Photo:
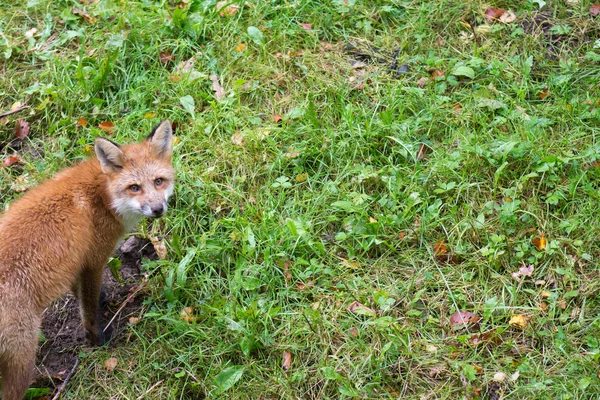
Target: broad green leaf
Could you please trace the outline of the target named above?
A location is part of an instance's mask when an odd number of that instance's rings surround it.
[[[180,102],[184,109],[185,110],[194,118],[195,116],[195,103],[193,97],[189,95],[187,95],[180,98]]]
[[[235,385],[236,382],[242,377],[244,370],[244,366],[232,366],[225,369],[218,374],[215,378],[215,383],[223,393],[228,390]]]
[[[263,40],[263,34],[258,28],[254,26],[251,26],[247,28],[247,32],[249,36],[257,45],[261,45],[264,43]]]
[[[474,70],[470,67],[466,66],[459,66],[452,71],[452,75],[459,76],[465,76],[471,79],[474,79],[475,75],[475,74]]]

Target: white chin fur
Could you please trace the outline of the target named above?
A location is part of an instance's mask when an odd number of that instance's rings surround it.
[[[142,208],[137,200],[130,198],[125,199],[117,199],[113,200],[112,205],[115,211],[120,217],[123,224],[125,228],[126,232],[131,232],[140,223],[144,216]]]

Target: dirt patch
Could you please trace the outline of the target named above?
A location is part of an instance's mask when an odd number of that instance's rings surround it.
[[[35,370],[36,378],[32,387],[47,387],[55,390],[64,380],[73,368],[77,361],[79,351],[90,348],[81,321],[78,301],[73,294],[69,293],[46,309],[43,317],[42,330],[45,338],[40,344]],[[116,281],[107,266],[104,271],[103,282],[105,296],[105,306],[102,311],[101,324],[108,324],[118,311],[118,314],[110,324],[112,331],[112,338],[107,346],[115,347],[124,341],[130,317],[138,317],[142,309],[143,293],[140,289],[143,279],[141,272],[141,262],[143,258],[156,259],[156,253],[150,241],[132,236],[123,243],[117,254],[122,263],[120,270],[123,282]]]

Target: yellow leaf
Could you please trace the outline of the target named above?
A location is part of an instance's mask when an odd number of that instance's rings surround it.
[[[537,237],[532,240],[532,244],[539,250],[543,250],[547,246],[547,242],[545,238],[543,233],[538,237]]]
[[[195,322],[196,318],[194,315],[194,308],[192,307],[185,307],[181,312],[180,316],[180,320],[191,323],[191,322]]]
[[[234,49],[235,52],[239,53],[243,52],[246,48],[247,47],[246,44],[242,43],[239,43]]]
[[[144,114],[143,118],[146,119],[150,119],[156,116],[156,113],[152,112],[148,112]]]
[[[523,329],[527,327],[527,325],[529,317],[525,315],[521,314],[514,314],[511,318],[509,322],[509,325],[517,326]]]
[[[301,183],[306,181],[308,176],[307,173],[301,173],[297,175],[295,179],[297,181],[295,182]]]

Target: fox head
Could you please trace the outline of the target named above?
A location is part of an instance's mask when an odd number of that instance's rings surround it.
[[[171,124],[168,120],[164,120],[152,131],[146,140],[140,143],[126,145],[122,147],[104,138],[97,138],[95,142],[95,152],[107,181],[107,189],[113,210],[121,217],[127,229],[130,225],[139,222],[142,216],[156,218],[161,216],[166,212],[168,200],[174,189],[174,170],[172,164],[172,140],[173,136]]]

